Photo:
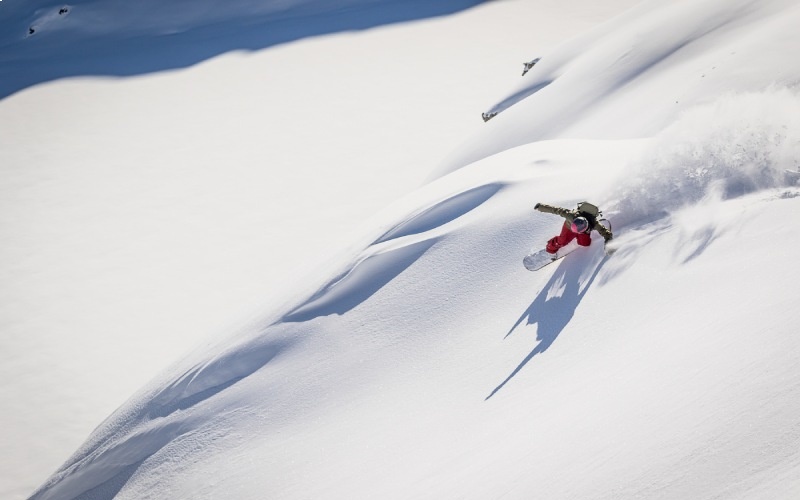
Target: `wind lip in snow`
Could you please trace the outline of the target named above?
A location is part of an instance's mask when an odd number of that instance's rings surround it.
[[[404,218],[375,240],[349,268],[324,286],[307,300],[284,316],[282,322],[305,322],[320,316],[335,314],[343,315],[365,301],[411,266],[439,241],[450,225],[488,201],[507,185],[502,182],[490,182],[442,198]]]

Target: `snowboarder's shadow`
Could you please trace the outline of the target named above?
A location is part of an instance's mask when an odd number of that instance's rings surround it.
[[[578,306],[609,258],[601,252],[599,258],[597,252],[576,252],[573,259],[564,260],[548,282],[506,335],[507,338],[524,322],[528,325],[537,324],[537,338],[539,342],[535,347],[511,373],[508,377],[493,390],[486,399],[487,400],[493,396],[524,368],[527,363],[537,355],[546,351],[553,343],[572,319]],[[590,273],[588,279],[580,279]]]

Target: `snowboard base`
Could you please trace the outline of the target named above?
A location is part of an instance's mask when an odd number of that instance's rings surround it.
[[[534,251],[523,258],[523,265],[530,271],[537,271],[550,264],[559,260],[580,247],[575,240],[567,245],[561,248],[554,254],[549,253],[544,249]]]

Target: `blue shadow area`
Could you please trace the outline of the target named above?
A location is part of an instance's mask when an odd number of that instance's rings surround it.
[[[425,210],[421,213],[393,228],[378,239],[375,244],[415,234],[420,234],[442,226],[457,219],[475,209],[487,201],[504,187],[504,183],[492,183],[479,186],[453,196]]]
[[[114,499],[148,459],[167,447],[173,446],[190,436],[195,445],[210,434],[200,430],[210,419],[203,417],[195,417],[190,409],[213,399],[262,369],[293,346],[293,340],[274,340],[261,336],[255,340],[194,366],[165,386],[157,394],[135,396],[97,428],[86,444],[31,496],[30,500],[60,498],[76,500]],[[225,416],[217,412],[212,417],[218,427]]]
[[[396,1],[367,2],[345,8],[332,6],[312,9],[301,6],[287,13],[222,22],[168,35],[114,36],[106,35],[60,38],[58,33],[43,33],[3,44],[0,48],[0,99],[33,85],[66,77],[85,76],[129,76],[187,67],[230,51],[245,50],[253,51],[309,37],[345,31],[364,30],[378,26],[452,14],[479,4],[484,0],[394,0]],[[20,14],[20,21],[13,25],[14,30],[21,31],[24,17]],[[11,27],[11,21],[0,23],[4,29]],[[69,16],[79,16],[80,12],[76,9]],[[380,57],[392,57],[391,53]]]
[[[213,397],[265,367],[268,363],[291,347],[292,341],[277,341],[264,339],[245,348],[236,349],[218,356],[212,360],[194,368],[185,374],[176,382],[168,386],[152,399],[145,409],[149,419],[166,417],[177,411],[191,408]]]
[[[321,316],[342,315],[363,303],[405,271],[428,251],[439,239],[432,238],[384,253],[372,256],[356,264],[343,275],[338,277],[324,287],[307,301],[284,316],[281,321],[288,323],[309,321]]]
[[[537,338],[539,342],[535,347],[503,381],[487,396],[486,400],[490,399],[524,368],[534,357],[546,351],[555,341],[572,319],[583,298],[592,285],[598,274],[610,257],[605,256],[598,262],[590,277],[581,288],[580,278],[585,271],[585,266],[593,261],[585,262],[592,257],[586,254],[582,262],[577,262],[573,259],[562,263],[546,285],[506,335],[507,337],[520,325],[525,321],[528,325],[537,324]],[[560,296],[548,298],[548,292],[563,283],[564,288]]]

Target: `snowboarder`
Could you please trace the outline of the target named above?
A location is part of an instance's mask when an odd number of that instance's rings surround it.
[[[579,246],[589,246],[591,242],[591,230],[597,230],[607,244],[613,237],[611,230],[597,221],[601,214],[598,207],[587,202],[580,202],[576,210],[571,210],[539,203],[535,205],[534,209],[541,212],[558,215],[566,219],[560,234],[552,238],[546,244],[546,253],[553,254],[576,238]]]

